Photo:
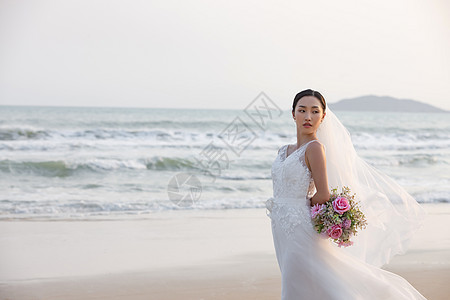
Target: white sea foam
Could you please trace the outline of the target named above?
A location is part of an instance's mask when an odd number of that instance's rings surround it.
[[[0,110],[0,189],[0,218],[67,217],[81,217],[110,214],[139,214],[165,210],[188,209],[218,209],[263,207],[262,203],[272,195],[270,168],[278,148],[283,145],[296,142],[295,129],[287,112],[267,123],[266,129],[260,128],[240,110],[209,111],[195,110],[72,108],[43,108],[10,107]],[[450,121],[447,115],[424,124],[420,120],[420,115],[367,113],[367,117],[356,113],[337,112],[338,116],[349,129],[357,152],[372,165],[387,173],[401,184],[420,202],[448,202],[450,198]],[[201,183],[201,199],[191,208],[181,208],[170,201],[167,190],[169,181],[179,172],[196,175]],[[249,142],[241,136],[244,147],[236,147],[225,130],[238,115],[250,131],[245,132]]]

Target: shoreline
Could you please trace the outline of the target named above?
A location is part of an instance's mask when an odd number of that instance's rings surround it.
[[[279,299],[281,290],[281,278],[276,259],[271,232],[270,221],[265,214],[265,208],[209,211],[182,211],[166,212],[117,220],[98,220],[0,221],[0,299],[236,299]],[[405,254],[395,256],[391,262],[383,268],[405,278],[428,299],[445,299],[450,293],[450,234],[446,229],[450,223],[450,204],[426,204],[425,208],[428,214],[423,227],[419,231]]]

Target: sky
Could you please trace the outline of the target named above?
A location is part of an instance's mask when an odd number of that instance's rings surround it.
[[[155,1],[81,0],[47,1],[0,0],[0,105],[31,105],[186,108],[214,108],[243,109],[262,91],[283,109],[289,109],[296,92],[309,88],[320,91],[328,102],[365,95],[391,96],[396,98],[418,100],[450,111],[450,0],[379,0],[301,1],[169,0]]]

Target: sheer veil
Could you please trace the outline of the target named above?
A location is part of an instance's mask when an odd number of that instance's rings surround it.
[[[381,266],[387,263],[394,255],[404,253],[413,235],[423,222],[425,215],[423,208],[404,189],[388,176],[375,169],[358,156],[353,146],[349,132],[338,119],[332,111],[327,108],[326,115],[317,132],[318,139],[325,147],[328,181],[331,188],[337,187],[340,192],[341,186],[348,186],[356,196],[362,210],[365,214],[368,222],[367,228],[359,232],[357,236],[353,238],[354,245],[343,250],[373,265]]]

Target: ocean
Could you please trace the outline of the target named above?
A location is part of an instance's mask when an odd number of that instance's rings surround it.
[[[140,108],[51,107],[0,106],[0,219],[81,219],[91,217],[141,215],[170,210],[185,210],[263,208],[265,200],[272,196],[271,165],[277,154],[277,149],[284,144],[296,142],[295,125],[288,109],[273,115],[263,126],[243,110],[219,110]],[[353,112],[335,111],[338,117],[349,130],[357,152],[370,164],[392,177],[421,203],[450,202],[450,114],[379,112]]]

